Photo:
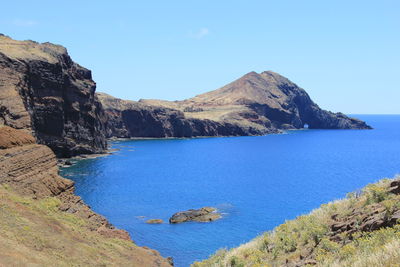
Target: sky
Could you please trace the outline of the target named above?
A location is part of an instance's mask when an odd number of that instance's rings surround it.
[[[18,40],[47,41],[65,46],[74,61],[91,70],[97,85],[97,91],[105,92],[120,98],[135,100],[146,98],[181,100],[212,90],[217,89],[251,71],[260,72],[270,70],[280,73],[306,90],[314,101],[324,108],[335,112],[339,111],[350,114],[400,114],[400,0],[327,1],[290,0],[272,1],[243,0],[121,1],[91,1],[30,1],[13,0],[3,2],[0,20],[0,32]]]

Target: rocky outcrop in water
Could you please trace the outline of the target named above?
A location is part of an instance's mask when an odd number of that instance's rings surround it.
[[[179,223],[196,221],[197,222],[209,222],[214,221],[221,218],[221,214],[217,212],[215,208],[209,207],[202,207],[204,208],[196,209],[191,209],[189,210],[176,213],[169,219],[170,224],[175,224]]]
[[[39,43],[31,41],[17,41],[0,34],[0,125],[6,125],[14,128],[31,130],[39,143],[47,145],[60,157],[68,157],[77,155],[103,152],[107,148],[104,122],[105,118],[103,110],[95,95],[96,84],[92,79],[91,72],[72,61],[64,47],[48,43]]]
[[[64,240],[63,250],[57,251],[57,260],[68,258],[68,253],[79,253],[79,257],[75,256],[74,261],[87,262],[86,257],[91,257],[91,251],[74,251],[74,246],[87,247],[93,250],[98,249],[103,256],[109,259],[115,258],[116,260],[128,262],[134,266],[170,266],[168,260],[161,257],[157,251],[132,245],[128,232],[115,228],[102,216],[92,211],[79,197],[74,194],[74,185],[73,181],[58,176],[57,160],[55,155],[49,147],[35,143],[35,139],[31,136],[27,130],[17,130],[4,125],[0,129],[0,186],[6,185],[12,189],[10,193],[15,192],[21,196],[35,199],[39,201],[51,198],[49,203],[53,203],[51,197],[59,199],[58,210],[67,214],[73,215],[80,219],[64,215],[49,219],[47,213],[42,214],[37,209],[29,210],[20,207],[16,212],[12,213],[14,217],[7,217],[7,221],[1,221],[2,230],[14,233],[16,227],[24,221],[14,218],[17,213],[28,217],[29,224],[43,229],[43,236],[39,236],[33,241],[25,241],[25,237],[31,228],[24,229],[18,238],[19,242],[14,245],[14,252],[23,247],[24,249],[32,243],[33,249],[41,246],[48,247],[49,252],[60,244],[56,243],[52,244],[53,240],[57,238],[63,226],[59,223],[69,225],[71,222],[73,227],[79,227],[79,235],[85,238],[72,237],[76,234],[64,228],[62,236]],[[92,233],[98,233],[101,237],[130,241],[129,245],[122,243],[117,248],[106,240],[101,239]],[[14,242],[14,237],[4,236],[0,232],[0,248],[10,246],[10,242]],[[7,259],[15,265],[28,255],[19,257],[17,253],[13,256],[8,254]],[[42,257],[34,262],[41,262],[46,258],[51,258],[53,254],[40,251]],[[88,234],[96,240],[96,248],[92,247],[87,239]],[[109,249],[113,250],[117,249],[121,255],[115,254],[106,256]],[[4,255],[0,251],[0,266],[4,263]],[[15,204],[18,208],[18,203],[8,202],[7,207]],[[46,212],[47,206],[39,206]],[[103,247],[99,246],[99,242],[104,242]],[[34,263],[28,259],[27,265]],[[25,205],[30,205],[27,198]]]
[[[148,224],[162,224],[163,222],[163,220],[161,219],[150,219],[145,222]]]

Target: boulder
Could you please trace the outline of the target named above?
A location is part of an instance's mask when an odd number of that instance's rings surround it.
[[[202,207],[204,208],[196,209],[192,209],[185,211],[175,213],[168,221],[172,224],[194,221],[199,222],[209,222],[214,221],[221,218],[221,214],[217,212],[215,208],[209,207]]]
[[[162,224],[163,222],[163,220],[161,219],[150,219],[145,222],[148,224]]]

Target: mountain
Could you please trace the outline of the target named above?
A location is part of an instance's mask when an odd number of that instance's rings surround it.
[[[360,120],[350,118],[341,113],[334,113],[323,110],[314,103],[304,89],[299,87],[288,79],[278,74],[271,71],[266,71],[261,73],[251,72],[229,84],[219,89],[182,101],[171,102],[148,100],[141,100],[142,103],[161,105],[176,108],[184,111],[188,117],[212,119],[218,121],[228,121],[237,123],[245,127],[252,126],[261,130],[261,132],[267,128],[284,129],[298,129],[303,128],[305,124],[311,129],[370,129],[370,127]]]
[[[95,95],[96,84],[92,79],[91,71],[84,68],[72,61],[65,48],[61,46],[48,43],[39,43],[32,41],[17,41],[0,34],[0,125],[6,125],[14,128],[31,130],[39,143],[47,145],[60,157],[68,157],[80,154],[100,153],[104,151],[107,146],[104,121],[105,117],[103,110]]]
[[[112,136],[119,137],[178,137],[260,135],[271,133],[276,133],[288,129],[300,129],[306,127],[313,129],[372,129],[364,122],[347,116],[341,113],[333,113],[322,109],[312,101],[306,91],[281,75],[270,71],[260,73],[250,72],[237,80],[219,89],[182,101],[144,100],[137,102],[117,99],[105,94],[98,94],[111,124],[108,128]],[[152,129],[144,130],[147,126]]]

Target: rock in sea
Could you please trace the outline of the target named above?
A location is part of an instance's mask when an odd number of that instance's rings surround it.
[[[150,219],[146,221],[146,223],[151,224],[162,224],[163,222],[163,220],[161,219]]]
[[[176,213],[168,220],[172,224],[195,221],[198,222],[209,222],[214,221],[221,218],[221,214],[217,212],[215,208],[209,207],[202,207],[204,208],[196,209],[191,209],[189,210]]]

